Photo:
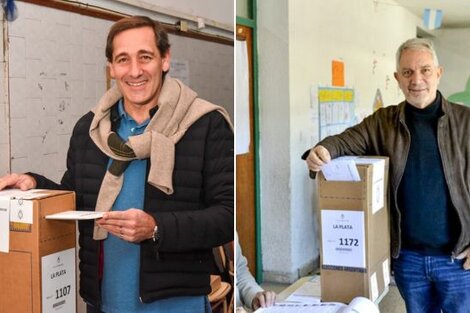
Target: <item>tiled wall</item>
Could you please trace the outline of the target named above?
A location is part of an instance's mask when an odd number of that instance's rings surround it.
[[[63,11],[17,2],[19,17],[8,25],[9,45],[9,84],[11,139],[11,172],[31,171],[41,173],[54,180],[59,181],[65,168],[66,153],[73,126],[79,118],[93,106],[105,91],[106,85],[104,46],[107,32],[111,22]]]

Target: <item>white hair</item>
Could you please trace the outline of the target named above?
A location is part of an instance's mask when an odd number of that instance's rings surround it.
[[[399,65],[400,59],[404,50],[410,49],[413,50],[425,50],[431,53],[435,66],[439,66],[437,55],[432,42],[431,40],[422,38],[411,38],[413,39],[408,39],[408,40],[401,44],[397,51],[396,56],[396,67],[397,71],[399,69]]]

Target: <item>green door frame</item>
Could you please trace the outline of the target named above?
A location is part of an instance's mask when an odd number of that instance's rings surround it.
[[[260,205],[260,189],[259,156],[259,117],[258,94],[258,65],[257,42],[257,0],[251,0],[251,13],[252,19],[236,16],[236,23],[248,27],[252,29],[253,37],[253,54],[252,58],[253,62],[253,100],[254,146],[255,189],[255,219],[256,231],[255,229],[256,237],[256,279],[259,283],[263,281],[262,261],[261,244],[261,228]]]

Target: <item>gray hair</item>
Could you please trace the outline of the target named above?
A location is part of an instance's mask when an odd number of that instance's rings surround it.
[[[396,68],[398,71],[401,56],[404,50],[410,49],[415,50],[424,50],[430,52],[433,58],[433,60],[435,64],[435,66],[439,66],[437,55],[432,42],[431,40],[423,38],[411,38],[413,39],[408,39],[408,40],[401,44],[397,51],[396,56]]]

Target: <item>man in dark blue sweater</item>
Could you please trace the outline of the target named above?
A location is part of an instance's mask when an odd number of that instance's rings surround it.
[[[398,105],[382,108],[358,124],[335,136],[327,137],[304,155],[310,170],[317,171],[332,158],[344,155],[381,155],[390,157],[390,183],[391,253],[394,259],[393,266],[397,286],[405,301],[408,313],[435,313],[446,312],[459,313],[470,312],[470,259],[470,186],[468,182],[470,178],[470,139],[470,108],[447,101],[437,89],[443,70],[439,65],[432,43],[428,40],[415,38],[402,43],[397,52],[397,70],[394,75],[406,99]]]

